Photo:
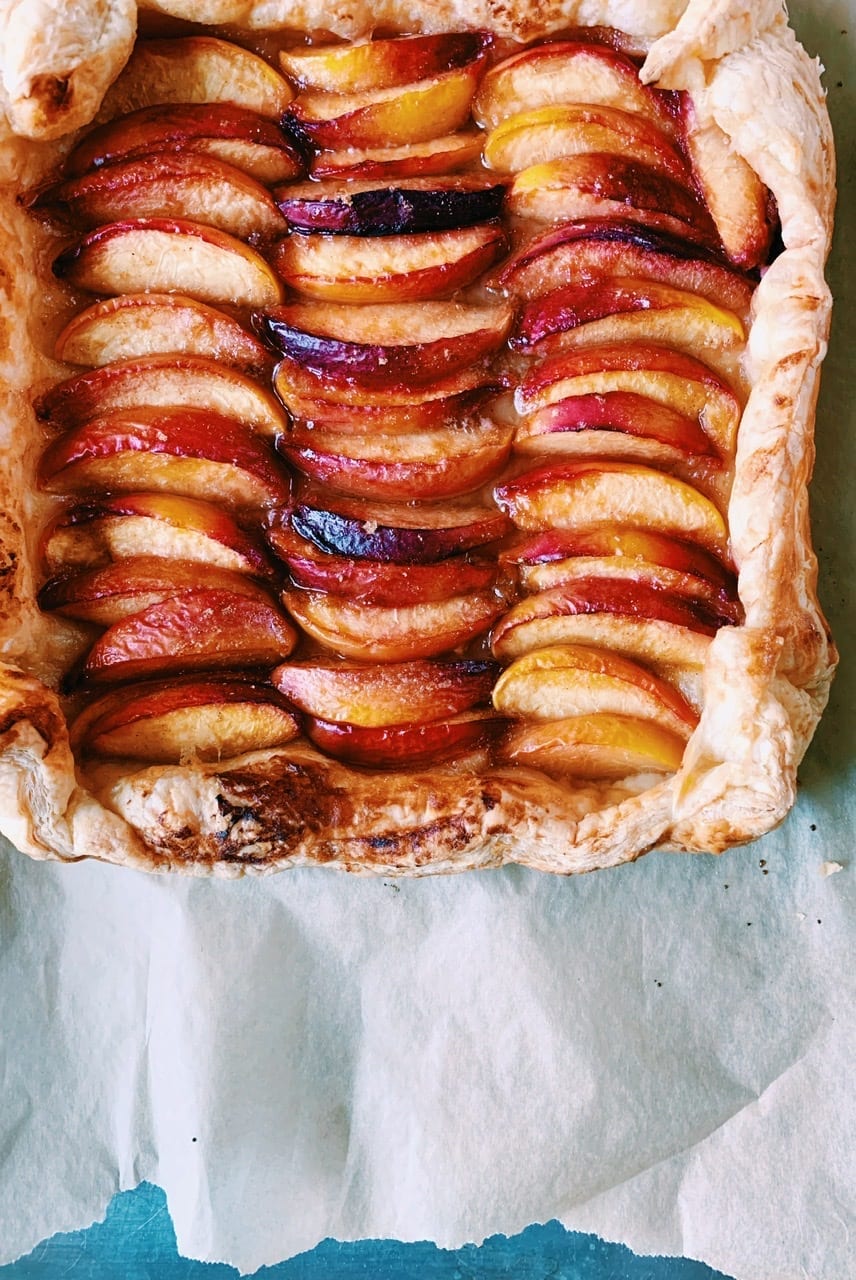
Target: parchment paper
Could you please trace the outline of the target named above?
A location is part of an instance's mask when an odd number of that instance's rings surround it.
[[[5,845],[0,856],[0,1262],[11,1260],[54,1231],[78,1228],[102,1216],[111,1194],[148,1178],[166,1188],[181,1253],[253,1270],[333,1238],[430,1239],[449,1247],[552,1218],[642,1251],[697,1257],[741,1280],[841,1280],[852,1273],[854,1135],[852,986],[856,716],[853,669],[856,422],[852,346],[856,339],[854,177],[856,4],[793,5],[797,32],[825,64],[841,172],[841,207],[831,277],[838,296],[833,345],[824,376],[813,499],[824,603],[846,656],[830,709],[803,768],[798,808],[779,833],[721,858],[651,855],[635,866],[564,881],[514,868],[427,881],[360,881],[321,870],[230,884],[162,879],[101,866],[32,864]]]

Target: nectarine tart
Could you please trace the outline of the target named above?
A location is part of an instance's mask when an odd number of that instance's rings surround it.
[[[631,861],[651,848],[718,852],[773,828],[793,803],[796,771],[825,702],[836,655],[816,599],[807,505],[815,401],[830,312],[823,276],[834,196],[832,145],[818,71],[789,31],[783,5],[641,0],[332,3],[298,0],[86,0],[51,11],[20,4],[8,29],[3,67],[3,334],[0,829],[33,858],[96,858],[146,869],[229,876],[321,863],[360,873],[423,874],[514,863],[565,874]]]

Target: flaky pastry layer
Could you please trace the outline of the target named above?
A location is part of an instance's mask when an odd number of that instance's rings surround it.
[[[739,431],[734,487],[728,517],[746,624],[717,632],[704,671],[704,710],[678,773],[666,780],[639,776],[618,784],[564,785],[525,768],[494,768],[478,758],[422,773],[371,773],[342,766],[301,743],[225,763],[123,769],[113,763],[78,771],[55,687],[68,655],[70,628],[41,614],[35,603],[37,564],[35,540],[45,506],[35,487],[35,468],[45,438],[32,410],[33,392],[65,372],[42,350],[44,322],[59,293],[50,271],[51,235],[23,214],[15,197],[57,164],[74,130],[89,122],[133,47],[137,9],[132,0],[95,0],[59,7],[21,0],[0,6],[0,158],[0,276],[3,292],[0,338],[0,643],[0,830],[31,857],[70,860],[89,856],[146,869],[232,876],[320,863],[362,873],[424,874],[516,863],[565,874],[631,861],[652,848],[716,852],[764,833],[780,822],[794,802],[796,771],[825,704],[836,655],[817,601],[807,502],[819,369],[829,333],[830,295],[823,278],[834,204],[834,156],[819,68],[797,44],[779,0],[748,6],[729,0],[424,0],[376,0],[345,4],[308,0],[151,0],[145,7],[200,22],[364,36],[376,25],[388,30],[486,28],[524,41],[574,25],[612,25],[651,44],[641,77],[661,87],[690,90],[700,120],[716,122],[779,202],[784,247],[754,293],[747,362],[751,391]]]

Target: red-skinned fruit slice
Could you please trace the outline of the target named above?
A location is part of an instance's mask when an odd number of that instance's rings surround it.
[[[249,307],[275,306],[282,297],[282,285],[263,257],[241,241],[220,230],[185,219],[149,218],[113,222],[89,232],[57,257],[53,265],[54,274],[69,285],[93,293],[110,295],[148,291],[185,293],[202,301]]]
[[[692,356],[642,341],[600,345],[563,352],[536,365],[525,377],[515,393],[515,407],[520,415],[526,415],[571,396],[608,393],[618,391],[644,395],[689,417],[699,417],[706,431],[721,452],[728,453],[733,447],[741,410],[737,396],[721,376]]]
[[[683,463],[698,457],[719,458],[718,451],[698,420],[639,394],[615,391],[602,394],[572,396],[542,408],[522,420],[515,433],[515,447],[519,452],[532,453],[560,452],[602,457],[620,457],[655,464]]]
[[[491,42],[490,34],[483,32],[447,32],[436,34],[424,34],[288,50],[280,52],[280,65],[287,76],[301,88],[340,94],[349,94],[407,85],[465,65],[481,54]]]
[[[268,594],[251,577],[210,565],[151,556],[141,556],[114,561],[108,565],[77,573],[65,573],[48,580],[38,592],[37,601],[42,610],[55,611],[65,616],[107,627],[150,606],[189,591],[206,589],[231,592],[259,601],[270,600]]]
[[[306,722],[307,737],[322,751],[346,762],[371,768],[410,769],[433,765],[486,746],[498,736],[505,724],[492,712],[468,712],[449,719],[409,725],[372,728],[338,724],[311,717]]]
[[[188,592],[154,605],[111,626],[92,646],[78,674],[83,683],[110,683],[207,670],[272,667],[287,657],[296,644],[297,634],[288,619],[267,600],[253,600],[232,591],[202,589]]]
[[[576,580],[526,598],[513,605],[494,629],[492,640],[493,653],[499,660],[511,660],[528,652],[560,644],[577,644],[609,649],[631,659],[650,664],[658,671],[664,666],[702,667],[712,635],[727,620],[716,617],[700,602],[679,599],[643,583],[594,578]]]
[[[406,434],[361,436],[318,429],[294,428],[276,442],[279,450],[295,468],[319,483],[328,484],[344,493],[376,500],[437,500],[470,492],[494,478],[510,454],[513,428],[486,420],[476,423]]]
[[[163,681],[152,681],[103,694],[84,709],[71,726],[72,749],[100,756],[133,758],[153,763],[177,763],[190,759],[218,761],[233,758],[250,751],[269,750],[293,740],[300,731],[299,722],[278,693],[268,685],[225,675],[217,677],[184,677]]]
[[[258,379],[267,379],[272,371],[272,356],[259,340],[229,315],[195,299],[179,294],[144,293],[127,294],[97,302],[74,316],[57,338],[54,354],[58,361],[94,367],[161,354],[189,355],[205,357]]]
[[[39,419],[59,428],[75,427],[93,417],[142,406],[167,410],[183,408],[194,414],[202,404],[213,414],[230,418],[269,437],[274,437],[285,428],[286,419],[278,400],[251,378],[210,358],[192,355],[157,354],[153,356],[121,361],[73,377],[55,386],[36,402],[36,412]]]
[[[341,415],[369,412],[382,430],[382,416],[388,409],[396,419],[406,411],[431,415],[452,398],[470,394],[477,395],[498,394],[497,378],[489,373],[484,361],[469,365],[449,375],[421,385],[384,387],[353,382],[339,372],[334,376],[329,370],[314,371],[295,359],[283,357],[276,369],[274,386],[278,396],[293,417],[324,423],[332,428]]]
[[[639,339],[658,342],[670,347],[689,348],[701,354],[709,347],[713,354],[733,348],[745,339],[743,324],[734,312],[725,310],[694,294],[655,282],[625,277],[614,277],[593,281],[577,282],[529,301],[520,314],[511,343],[514,349],[549,354],[558,348],[589,343]]]
[[[641,115],[673,135],[677,130],[673,96],[641,84],[635,63],[620,51],[587,41],[556,41],[528,47],[513,54],[491,68],[483,77],[473,105],[473,115],[480,126],[491,129],[515,114],[555,104],[564,105],[577,103],[608,106]]]
[[[254,537],[241,528],[227,511],[212,503],[166,493],[135,493],[104,495],[62,511],[47,527],[40,542],[41,558],[49,574],[77,568],[94,568],[111,560],[152,554],[172,560],[191,560],[260,577],[270,577],[274,571],[268,557]]]
[[[504,549],[500,557],[501,565],[519,565],[522,570],[574,559],[615,560],[628,565],[654,565],[682,575],[695,577],[708,585],[716,595],[729,599],[736,599],[736,578],[731,568],[696,544],[648,530],[637,529],[612,523],[588,530],[550,530],[523,536]]]
[[[277,121],[295,96],[292,87],[265,59],[233,42],[203,34],[174,38],[139,40],[124,69],[105,96],[101,115],[111,117],[155,104],[230,103]]]
[[[364,148],[422,142],[454,132],[468,121],[471,103],[483,61],[480,54],[465,66],[408,85],[344,95],[309,91],[300,94],[283,117],[283,126],[296,137],[317,148],[341,149],[345,147]]]
[[[755,283],[724,264],[698,245],[690,245],[683,239],[618,218],[566,222],[530,239],[503,264],[490,283],[490,288],[527,298],[536,298],[576,280],[601,280],[613,277],[630,277],[650,280],[703,297],[745,319]]]
[[[477,505],[373,503],[305,485],[298,493],[290,516],[293,529],[320,548],[341,556],[400,564],[426,564],[484,546],[500,538],[511,527],[508,517],[496,508]]]
[[[574,716],[609,714],[628,715],[655,722],[686,740],[698,722],[698,714],[672,685],[642,666],[607,650],[575,645],[561,645],[532,651],[515,660],[500,676],[493,691],[494,706],[503,714],[512,717],[542,720],[559,720]]]
[[[621,156],[629,156],[685,186],[691,183],[690,169],[685,158],[663,130],[641,114],[604,106],[584,104],[557,104],[515,114],[490,132],[484,146],[484,161],[488,168],[503,173],[516,173],[532,165],[548,163],[567,156],[591,152]]]
[[[322,150],[312,160],[310,170],[312,177],[320,180],[335,177],[351,180],[384,180],[447,175],[468,166],[479,158],[482,144],[482,134],[477,130],[464,130],[417,144],[410,143],[395,147],[347,148],[340,150]]]
[[[420,386],[450,375],[490,355],[500,347],[511,325],[512,311],[505,306],[475,307],[452,302],[430,302],[351,307],[335,304],[294,303],[259,313],[258,323],[265,338],[286,355],[336,379],[348,379],[372,388]]]
[[[448,298],[472,282],[506,250],[505,233],[497,222],[453,230],[369,238],[359,236],[293,235],[278,244],[271,260],[286,284],[303,296],[338,303],[407,303],[415,300]]]
[[[511,762],[540,770],[558,778],[573,777],[595,780],[614,780],[640,773],[672,773],[679,769],[683,760],[684,739],[657,724],[632,717],[604,713],[572,717],[562,720],[514,726],[503,744],[503,757]]]
[[[307,590],[328,592],[370,604],[389,606],[444,600],[455,594],[467,594],[488,589],[494,584],[497,575],[495,563],[490,559],[459,555],[426,564],[398,564],[394,562],[347,558],[322,550],[290,529],[283,517],[279,517],[267,530],[267,537],[273,551],[287,565],[290,576],[295,585]]]
[[[495,500],[523,530],[566,529],[579,530],[618,523],[698,542],[717,556],[726,552],[728,535],[723,516],[712,502],[691,485],[658,470],[632,463],[574,459],[547,464],[522,474],[496,488]]]
[[[494,591],[460,595],[441,601],[389,607],[363,604],[339,596],[296,590],[283,592],[283,603],[304,631],[327,648],[348,658],[381,662],[396,662],[436,656],[465,646],[489,629],[503,611],[505,603]]]
[[[443,720],[489,701],[493,684],[500,672],[500,665],[490,660],[420,660],[380,665],[338,661],[287,662],[272,673],[272,682],[295,708],[307,714],[329,721],[367,727],[381,727]]]
[[[146,490],[223,503],[235,509],[288,505],[291,494],[290,478],[267,443],[241,424],[205,411],[141,409],[116,412],[84,423],[56,440],[42,456],[39,473],[41,485],[50,492],[130,492]]]
[[[269,240],[284,233],[287,225],[267,189],[242,171],[216,157],[202,154],[162,152],[126,160],[63,182],[43,193],[36,204],[79,228],[88,229],[127,219],[185,217],[245,240]]]
[[[69,155],[63,170],[70,179],[127,160],[165,151],[208,154],[232,164],[266,185],[300,176],[304,170],[304,163],[293,143],[274,122],[231,103],[157,106],[132,112],[90,132]]]
[[[301,429],[312,426],[335,432],[361,436],[379,434],[390,435],[442,428],[454,428],[471,421],[487,409],[489,401],[495,401],[502,391],[499,385],[488,385],[422,400],[405,403],[351,403],[307,397],[292,386],[282,396],[292,413],[295,427]],[[499,420],[507,415],[491,414]],[[436,391],[436,386],[425,390]]]
[[[718,235],[708,212],[689,187],[634,159],[593,152],[568,157],[529,167],[517,175],[508,193],[508,209],[513,215],[548,222],[561,222],[580,219],[621,217],[669,234],[680,236],[703,246],[718,247]]]

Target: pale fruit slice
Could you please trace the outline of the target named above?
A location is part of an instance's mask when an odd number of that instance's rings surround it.
[[[381,662],[395,662],[436,656],[466,644],[487,630],[502,612],[505,604],[496,592],[483,592],[453,597],[449,600],[398,607],[362,605],[351,600],[322,593],[289,590],[283,593],[283,602],[290,613],[308,634],[330,649],[346,657]]]
[[[698,721],[698,715],[673,686],[642,666],[607,650],[592,649],[576,645],[562,645],[533,651],[515,660],[501,675],[493,691],[494,706],[504,715],[541,720],[554,720],[605,713],[631,716],[653,722],[687,740]]]
[[[191,152],[182,153],[166,151],[126,160],[62,182],[45,194],[40,203],[78,228],[88,229],[128,219],[159,218],[183,218],[215,228],[243,240],[268,240],[285,233],[287,226],[269,191],[252,177],[215,156]]]
[[[686,185],[691,179],[687,162],[661,128],[642,115],[604,106],[572,104],[542,107],[515,115],[499,124],[486,138],[483,155],[485,164],[495,171],[513,174],[533,165],[544,164],[563,157],[589,152],[622,156],[632,155],[636,161],[662,172],[676,181]]]
[[[503,265],[488,284],[491,289],[532,299],[567,286],[569,281],[606,280],[612,277],[627,277],[655,281],[704,298],[746,319],[755,282],[726,266],[710,252],[677,237],[620,218],[568,222],[528,239]]]
[[[483,419],[480,423],[387,436],[382,433],[362,436],[319,429],[294,428],[279,439],[277,447],[298,471],[318,482],[329,484],[344,493],[376,500],[436,500],[470,492],[495,477],[511,452],[512,428]]]
[[[400,146],[359,148],[346,147],[340,150],[322,150],[312,160],[310,170],[313,177],[319,179],[338,177],[353,179],[382,179],[448,175],[475,162],[481,153],[482,135],[478,130],[462,130],[455,133],[417,143],[408,143]]]
[[[677,123],[672,114],[670,96],[641,84],[635,64],[622,53],[601,44],[569,40],[536,45],[512,54],[489,70],[483,77],[473,104],[473,116],[482,127],[492,129],[508,118],[525,111],[552,105],[588,104],[608,106],[631,113],[637,113],[672,134],[677,134]]]
[[[208,412],[230,418],[267,436],[274,437],[284,430],[286,421],[282,408],[274,396],[251,378],[235,369],[203,356],[159,354],[138,359],[125,360],[76,375],[52,388],[36,404],[37,417],[57,427],[75,427],[93,417],[143,405],[150,409],[158,408],[195,411],[201,406]]]
[[[502,228],[497,223],[486,223],[473,227],[440,231],[377,237],[316,234],[293,234],[278,245],[272,261],[287,285],[306,297],[345,303],[403,303],[417,300],[447,298],[475,281],[505,250],[506,242]]]
[[[772,197],[750,165],[733,148],[726,134],[712,121],[702,126],[698,123],[689,95],[685,95],[683,104],[687,146],[697,181],[715,223],[728,259],[744,269],[756,268],[768,260],[776,219]]]
[[[633,660],[651,665],[658,673],[669,667],[702,667],[712,638],[721,622],[697,601],[679,600],[662,591],[638,582],[619,582],[609,579],[583,579],[525,598],[513,606],[495,627],[492,638],[493,655],[506,662],[528,652],[558,645],[574,644],[608,649]]]
[[[71,364],[98,367],[125,360],[162,354],[193,355],[207,358],[257,378],[269,377],[272,365],[271,354],[257,338],[229,315],[186,295],[158,293],[131,293],[100,301],[76,314],[56,339],[54,355],[57,360]]]
[[[741,408],[737,395],[722,377],[700,361],[687,354],[641,341],[591,346],[577,351],[563,352],[538,364],[527,374],[515,393],[515,407],[522,416],[572,396],[605,394],[616,391],[643,395],[688,417],[697,418],[722,454],[729,454],[734,446]]]
[[[247,307],[273,306],[282,298],[282,285],[261,254],[236,238],[220,230],[184,219],[151,218],[120,221],[96,228],[58,256],[52,267],[57,277],[76,288],[107,295],[144,292],[180,292],[203,301]]]
[[[87,133],[65,160],[64,172],[69,179],[132,159],[165,152],[209,155],[233,166],[266,185],[289,180],[303,173],[306,167],[302,156],[276,123],[255,113],[229,103],[185,103],[178,105],[149,107],[126,114]]]
[[[590,529],[604,524],[624,524],[695,541],[719,556],[725,553],[729,536],[725,521],[717,507],[694,487],[670,475],[648,467],[630,463],[575,459],[539,467],[497,487],[494,495],[499,506],[509,514],[519,529]]]
[[[717,232],[706,209],[689,186],[675,180],[661,171],[628,156],[586,152],[531,166],[517,174],[508,192],[507,205],[512,215],[548,222],[621,218],[712,248],[718,244]]]
[[[603,713],[570,717],[562,720],[515,726],[503,743],[503,755],[506,760],[559,777],[574,777],[593,780],[615,780],[635,774],[676,772],[681,766],[685,744],[682,737],[653,722],[628,716]]]
[[[37,601],[42,610],[55,611],[67,617],[104,626],[109,626],[150,606],[191,590],[216,589],[263,601],[271,599],[261,586],[248,576],[212,565],[145,555],[120,559],[103,566],[77,573],[65,573],[48,580],[39,591]]]
[[[213,503],[167,493],[136,493],[104,495],[62,511],[47,527],[40,542],[41,559],[51,575],[76,568],[94,568],[115,559],[151,555],[173,560],[194,561],[261,577],[270,577],[274,571],[260,544],[236,522],[231,514]]]
[[[70,732],[72,749],[101,756],[130,758],[155,763],[177,763],[192,759],[217,762],[252,751],[269,750],[293,740],[301,730],[298,720],[274,689],[268,685],[223,675],[218,677],[184,677],[163,681],[153,681],[106,693],[87,706],[73,723]]]
[[[302,89],[320,90],[338,94],[350,94],[410,84],[466,64],[482,53],[491,41],[491,36],[480,32],[451,32],[435,34],[423,34],[287,50],[280,52],[280,65],[288,77]]]
[[[152,105],[225,102],[232,103],[278,121],[294,97],[294,91],[285,79],[261,57],[232,42],[206,35],[193,35],[184,38],[139,40],[123,71],[105,96],[99,117],[107,119]]]
[[[721,352],[732,351],[745,337],[744,327],[736,314],[692,293],[649,280],[620,277],[573,283],[529,302],[520,315],[511,344],[515,349],[530,350],[545,355],[566,347],[636,341],[651,342],[705,356],[709,360],[715,360]]]
[[[549,405],[522,419],[515,433],[515,449],[520,453],[569,455],[630,460],[655,465],[672,465],[700,458],[719,460],[718,452],[698,421],[643,396],[617,391],[599,395],[573,396]]]
[[[467,122],[482,60],[478,58],[461,68],[406,85],[348,95],[318,92],[302,92],[284,116],[284,126],[316,147],[339,149],[345,147],[364,148],[422,142],[451,133]]]
[[[441,720],[488,701],[500,666],[490,660],[422,660],[374,665],[364,663],[321,661],[289,662],[277,668],[271,678],[274,685],[300,711],[332,722],[374,727]]]

